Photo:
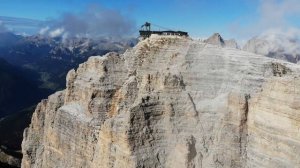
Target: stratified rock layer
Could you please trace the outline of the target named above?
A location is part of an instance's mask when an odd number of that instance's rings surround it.
[[[235,49],[225,48],[180,37],[153,36],[141,42],[137,46],[121,55],[110,53],[103,57],[92,57],[85,63],[81,64],[77,70],[71,70],[67,77],[67,87],[65,91],[58,92],[39,104],[33,116],[31,126],[24,132],[22,168],[29,168],[69,168],[73,167],[96,168],[176,168],[239,167],[297,167],[300,163],[300,91],[299,68],[295,65],[263,57]]]

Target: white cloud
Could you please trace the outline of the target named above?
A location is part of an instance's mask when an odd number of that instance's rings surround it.
[[[7,32],[8,30],[3,21],[0,20],[0,33],[3,32]]]
[[[295,17],[299,17],[300,15],[300,4],[299,0],[260,0],[259,13],[260,11],[260,19],[258,23],[258,28],[260,28],[264,30],[268,29],[279,28],[287,28],[291,27],[293,23],[290,22],[289,19]]]
[[[279,53],[292,55],[295,57],[300,54],[300,29],[293,24],[290,20],[292,18],[298,17],[298,21],[300,18],[300,4],[299,0],[261,0],[261,2],[259,10],[261,14],[260,20],[257,24],[258,38],[266,40],[269,44],[268,52],[270,53],[274,52],[275,53]]]
[[[298,55],[300,55],[300,30],[298,29],[291,28],[284,31],[283,31],[280,29],[270,29],[270,30],[263,33],[257,38],[265,40],[269,43],[267,50],[268,53],[278,53],[294,55],[292,56],[295,57]]]
[[[40,29],[39,34],[44,35],[47,33],[48,33],[48,32],[50,29],[50,27],[48,26],[45,27]]]
[[[53,20],[48,21],[48,28],[41,29],[40,34],[43,34],[51,36],[66,36],[64,33],[67,33],[67,37],[68,36],[76,37],[81,36],[87,37],[110,36],[121,36],[132,35],[136,30],[135,22],[128,17],[124,15],[119,11],[114,10],[105,8],[100,6],[95,6],[88,8],[84,11],[78,14],[72,13],[67,13],[63,14],[60,18]]]
[[[63,35],[65,30],[63,29],[65,28],[58,28],[54,30],[49,32],[49,36],[52,37],[58,37]]]
[[[273,32],[285,32],[287,33],[291,31],[298,32],[299,28],[295,26],[295,20],[300,20],[300,4],[299,0],[259,0],[257,10],[254,11],[247,16],[243,17],[242,19],[238,20],[231,24],[230,29],[231,33],[237,37],[240,41],[251,38],[251,37],[260,35],[265,34],[269,34]]]

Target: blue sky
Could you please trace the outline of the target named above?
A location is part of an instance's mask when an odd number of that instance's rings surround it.
[[[249,30],[252,34],[259,33],[259,29],[265,29],[266,26],[262,22],[269,22],[269,20],[264,20],[265,14],[261,9],[268,9],[271,14],[273,9],[281,8],[288,1],[292,2],[286,5],[294,5],[297,0],[285,0],[285,3],[281,0],[172,0],[133,0],[129,1],[123,0],[67,0],[20,0],[2,0],[0,7],[0,16],[20,17],[25,18],[40,20],[59,19],[64,13],[73,13],[78,15],[92,6],[97,5],[109,10],[113,10],[118,12],[123,16],[132,20],[137,27],[147,21],[169,28],[176,30],[176,29],[187,31],[194,37],[206,37],[217,31],[227,38],[239,38],[248,33],[246,29],[251,26],[257,31]],[[299,27],[300,19],[297,7],[294,13],[289,14],[288,9],[284,9],[282,14],[283,18],[279,18],[289,25],[295,27]],[[271,21],[269,27],[273,26]],[[261,28],[256,24],[261,24]]]

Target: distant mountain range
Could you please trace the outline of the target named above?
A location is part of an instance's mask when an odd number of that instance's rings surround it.
[[[241,48],[239,46],[233,39],[229,40],[224,40],[220,34],[216,33],[204,40],[202,40],[206,43],[228,48],[243,49],[242,50],[250,52],[264,56],[272,58],[279,59],[298,64],[300,61],[300,39],[296,36],[298,35],[278,34],[265,34],[258,36],[254,37],[247,41],[247,43]]]
[[[101,39],[95,40],[84,38],[72,38],[68,39],[56,38],[52,38],[41,36],[26,36],[16,35],[9,32],[0,33],[0,118],[11,113],[18,111],[31,105],[52,92],[65,88],[65,76],[70,69],[75,68],[79,64],[87,60],[91,55],[102,55],[111,51],[122,52],[136,43],[136,39],[131,39],[127,41],[113,41],[110,39]]]
[[[103,55],[111,51],[115,52],[122,53],[127,49],[134,46],[138,40],[133,38],[129,39],[117,40],[110,38],[89,39],[87,38],[52,38],[40,35],[28,36],[17,35],[9,32],[0,33],[0,135],[0,145],[7,147],[8,151],[12,151],[19,150],[24,128],[28,126],[33,111],[37,102],[54,92],[65,88],[65,83],[66,75],[70,69],[76,68],[79,64],[85,62],[90,56]],[[291,62],[298,63],[300,59],[299,45],[299,41],[291,39],[284,41],[287,39],[273,40],[265,36],[252,38],[243,48],[244,50],[274,58],[286,60]],[[240,49],[237,43],[233,40],[225,40],[217,33],[203,41],[218,46],[231,48]],[[287,48],[284,44],[286,43],[293,48]]]
[[[21,110],[24,108],[34,104],[38,102],[42,98],[49,94],[50,92],[44,89],[39,89],[37,83],[28,79],[26,76],[29,75],[28,73],[19,68],[9,64],[4,60],[0,58],[0,118],[2,117]]]
[[[276,34],[266,34],[264,35],[258,36],[253,38],[249,40],[243,48],[243,50],[251,52],[258,54],[264,55],[268,57],[279,59],[287,61],[294,63],[299,63],[300,59],[300,40],[296,37],[284,35]]]
[[[28,77],[32,73],[23,69],[12,65],[5,61],[4,59],[0,58],[0,135],[0,147],[7,148],[4,151],[0,149],[0,167],[8,167],[7,163],[15,165],[19,164],[19,160],[22,155],[15,151],[19,150],[23,135],[23,130],[27,127],[30,122],[31,115],[37,102],[39,102],[42,98],[46,98],[52,91],[46,89],[42,89],[38,87],[39,84],[34,81],[31,81]]]
[[[90,56],[103,55],[111,51],[121,53],[133,46],[137,43],[137,39],[115,40],[108,38],[95,39],[81,38],[70,38],[66,39],[60,38],[52,38],[40,35],[30,36],[23,36],[14,34],[10,32],[0,33],[0,118],[7,115],[18,111],[29,106],[31,106],[42,98],[44,98],[51,93],[64,88],[66,75],[69,70],[76,67],[81,63],[87,60]]]
[[[133,39],[116,40],[109,38],[90,39],[86,38],[52,38],[39,35],[31,36],[26,36],[18,35],[8,32],[0,33],[0,135],[0,146],[6,147],[6,152],[13,153],[20,150],[23,132],[24,128],[28,127],[31,117],[36,105],[40,100],[45,98],[52,93],[65,88],[65,83],[66,75],[70,69],[75,68],[81,63],[85,62],[90,56],[103,55],[111,51],[121,53],[133,46],[137,43],[137,39]],[[0,157],[0,167],[2,166]],[[17,156],[16,158],[22,157]]]
[[[90,56],[97,55],[102,55],[112,51],[117,52],[123,52],[128,48],[133,46],[137,43],[137,39],[131,39],[115,41],[108,38],[97,39],[97,40],[85,38],[71,38],[67,39],[59,38],[52,38],[38,35],[25,37],[13,34],[14,33],[0,33],[0,58],[3,58],[11,64],[29,70],[36,73],[38,77],[34,76],[33,80],[41,82],[40,87],[53,90],[54,91],[65,87],[65,76],[70,69],[74,68],[79,64],[87,60]]]

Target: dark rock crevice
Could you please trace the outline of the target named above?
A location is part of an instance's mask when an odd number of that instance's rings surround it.
[[[248,134],[248,124],[249,106],[249,101],[251,97],[250,94],[245,94],[244,96],[244,100],[241,117],[241,120],[239,128],[240,135],[239,138],[240,150],[241,160],[242,160],[244,164],[247,157],[247,152]]]

